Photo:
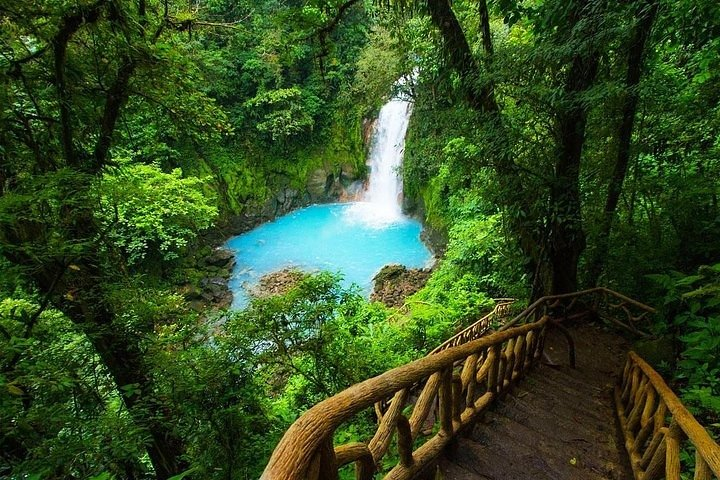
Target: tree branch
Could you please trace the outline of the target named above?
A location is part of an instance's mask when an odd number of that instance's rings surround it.
[[[59,99],[59,103],[61,130],[61,142],[65,159],[70,166],[77,166],[77,156],[74,149],[71,107],[72,98],[68,89],[65,68],[67,57],[67,46],[70,39],[84,23],[92,23],[98,20],[100,12],[106,0],[98,0],[96,3],[84,9],[80,8],[65,16],[61,19],[58,32],[51,42],[54,54],[54,70],[55,84]]]
[[[113,134],[122,105],[126,102],[129,95],[129,82],[136,68],[137,64],[134,60],[126,57],[118,69],[118,71],[115,81],[108,92],[100,128],[100,135],[97,141],[94,153],[94,157],[95,163],[92,169],[96,172],[100,170],[105,164],[111,143]]]

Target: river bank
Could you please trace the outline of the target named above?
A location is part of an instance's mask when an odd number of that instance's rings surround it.
[[[394,304],[422,286],[429,275],[427,268],[444,249],[446,235],[423,228],[422,220],[403,211],[403,206],[418,205],[418,201],[407,202],[403,197],[403,182],[399,175],[404,154],[404,141],[412,109],[412,101],[394,97],[383,106],[376,122],[363,130],[364,143],[370,146],[366,170],[369,175],[366,181],[361,172],[346,170],[342,167],[330,172],[319,170],[308,176],[307,184],[301,190],[285,185],[262,206],[231,218],[215,232],[234,235],[230,239],[207,236],[214,246],[213,253],[227,259],[228,253],[217,253],[227,247],[243,256],[235,259],[241,263],[228,262],[222,265],[223,271],[213,270],[213,277],[201,280],[201,296],[217,307],[226,307],[232,291],[237,295],[231,304],[241,309],[256,294],[264,295],[262,279],[283,270],[289,265],[302,265],[307,271],[326,270],[342,272],[347,287],[351,283],[357,284],[370,297],[373,292],[374,278],[388,266],[399,263],[407,265],[412,273],[394,279],[396,286],[380,282],[374,298]],[[413,213],[424,212],[421,204]],[[210,262],[214,270],[218,262]]]

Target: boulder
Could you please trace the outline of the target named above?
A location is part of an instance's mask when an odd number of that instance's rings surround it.
[[[362,124],[363,136],[363,142],[365,146],[370,146],[376,126],[377,118],[373,119],[364,119]]]
[[[298,191],[294,189],[289,188],[284,190],[284,196],[285,200],[282,203],[282,207],[283,211],[288,211],[292,209],[292,208],[296,206],[296,200],[298,196]]]
[[[312,202],[322,202],[326,200],[328,192],[334,181],[334,175],[325,171],[325,170],[321,168],[312,172],[309,176],[306,187]]]
[[[430,277],[431,270],[427,269],[408,269],[401,265],[391,264],[383,267],[374,278],[374,287],[370,298],[374,301],[379,301],[390,307],[398,307],[403,305],[407,297],[413,294],[422,288]]]
[[[287,268],[262,276],[256,286],[248,288],[250,295],[257,298],[265,298],[286,293],[302,279],[306,274],[299,270],[291,268]]]

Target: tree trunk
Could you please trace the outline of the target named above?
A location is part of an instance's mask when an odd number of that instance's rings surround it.
[[[588,268],[588,285],[596,285],[602,273],[609,250],[609,239],[619,199],[627,172],[630,155],[630,149],[639,97],[638,86],[642,75],[645,47],[660,4],[655,0],[641,2],[638,8],[637,21],[632,33],[627,56],[626,93],[623,108],[623,115],[618,131],[618,153],[612,176],[609,184],[602,222],[597,237],[595,251]]]
[[[445,43],[445,51],[448,57],[451,67],[459,73],[461,79],[463,91],[468,102],[474,109],[483,112],[499,112],[490,85],[478,86],[478,80],[479,66],[473,55],[461,26],[454,13],[448,0],[429,0],[428,8],[432,22],[439,30]]]
[[[108,370],[134,422],[148,434],[147,451],[158,479],[166,479],[182,472],[186,467],[181,459],[185,449],[182,441],[175,432],[174,423],[155,396],[152,375],[143,360],[141,345],[143,335],[152,335],[153,325],[148,325],[139,332],[124,327],[107,301],[106,287],[113,274],[97,243],[104,237],[94,219],[92,189],[93,180],[106,164],[117,122],[129,94],[129,85],[138,64],[134,57],[139,51],[129,48],[119,63],[115,78],[106,91],[94,150],[88,152],[77,140],[74,125],[74,101],[66,70],[69,42],[82,26],[98,21],[102,16],[106,0],[98,0],[90,5],[70,10],[60,21],[58,31],[51,43],[53,79],[59,113],[59,143],[62,148],[62,166],[77,171],[73,185],[65,185],[66,191],[58,193],[59,211],[54,226],[20,217],[0,223],[0,243],[8,246],[2,253],[13,263],[25,269],[41,293],[83,331]]]
[[[556,294],[572,292],[577,290],[577,274],[579,258],[586,246],[586,240],[582,222],[579,178],[582,152],[585,139],[585,132],[587,117],[587,108],[578,96],[589,89],[594,83],[598,68],[599,55],[594,51],[587,54],[578,53],[574,56],[565,86],[565,92],[569,99],[569,106],[561,111],[558,117],[559,142],[553,182],[550,191],[550,199],[548,251],[549,267],[551,271],[551,283],[549,293]]]
[[[488,60],[492,57],[494,52],[493,47],[490,27],[489,12],[487,4],[487,0],[479,0],[479,9],[481,25],[481,32],[483,47]]]
[[[446,54],[451,66],[460,76],[467,103],[475,110],[483,114],[482,120],[489,131],[494,131],[497,139],[494,143],[492,166],[497,175],[497,180],[501,187],[500,205],[506,209],[527,212],[529,197],[522,184],[523,177],[513,158],[509,139],[495,95],[494,84],[491,80],[481,86],[478,94],[478,75],[481,67],[473,56],[461,26],[453,12],[448,0],[429,0],[428,7],[432,20],[444,39]],[[543,283],[538,281],[543,248],[533,225],[528,223],[526,216],[516,215],[509,215],[505,217],[509,224],[508,229],[516,239],[518,247],[529,260],[526,270],[527,274],[533,278],[533,292],[541,290],[535,286]],[[486,67],[490,66],[494,52],[490,27],[490,18],[486,0],[481,0],[479,7],[481,22],[481,33]]]

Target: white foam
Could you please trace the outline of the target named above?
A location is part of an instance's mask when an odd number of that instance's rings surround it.
[[[412,109],[412,102],[399,98],[393,98],[381,109],[372,141],[368,164],[370,171],[367,189],[361,197],[361,201],[354,204],[347,212],[347,221],[354,222],[360,222],[372,228],[383,228],[389,225],[406,220],[401,207],[403,190],[400,174],[404,153],[406,133]]]

